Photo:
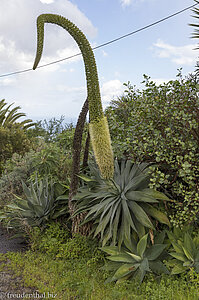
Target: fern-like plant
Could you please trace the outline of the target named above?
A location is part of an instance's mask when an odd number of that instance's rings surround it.
[[[109,179],[113,177],[114,170],[113,155],[108,125],[106,118],[104,117],[101,100],[98,77],[96,64],[93,52],[91,47],[85,35],[81,32],[77,26],[67,19],[61,16],[53,14],[43,14],[38,17],[37,22],[37,52],[34,64],[33,69],[36,69],[41,58],[43,49],[44,33],[44,23],[52,23],[62,27],[72,36],[77,43],[82,53],[83,59],[84,60],[87,83],[88,100],[89,104],[90,122],[89,126],[91,141],[94,152],[95,157],[101,173],[104,178]]]

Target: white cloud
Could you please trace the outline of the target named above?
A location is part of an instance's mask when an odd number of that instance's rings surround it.
[[[124,90],[124,89],[123,85],[121,81],[117,79],[113,80],[110,80],[102,84],[101,90],[102,98],[103,105],[104,107],[108,105],[113,98],[120,96]]]
[[[1,0],[0,21],[0,65],[1,73],[6,72],[15,71],[16,68],[28,68],[32,67],[36,49],[36,20],[39,15],[47,12],[62,15],[74,22],[85,34],[92,38],[96,36],[97,30],[92,24],[90,20],[81,12],[75,4],[68,0],[58,0],[55,2],[51,0]],[[73,54],[77,52],[77,48],[75,42],[66,31],[59,27],[51,24],[45,24],[45,41],[43,54],[41,62],[63,58],[61,55]]]
[[[163,58],[167,58],[171,60],[174,63],[181,66],[184,65],[188,65],[190,66],[195,64],[197,57],[197,52],[193,50],[196,46],[196,44],[190,44],[183,46],[174,46],[163,41],[159,39],[156,43],[153,44],[154,47],[152,49],[158,57]]]
[[[158,85],[160,85],[166,83],[167,83],[171,80],[173,79],[159,78],[150,78],[150,80],[151,80]]]
[[[102,51],[102,55],[105,57],[109,56],[108,55],[108,53],[103,50]]]
[[[121,3],[123,7],[128,6],[132,4],[132,0],[120,0],[120,4]]]
[[[39,0],[43,3],[46,4],[50,4],[54,2],[54,0]]]

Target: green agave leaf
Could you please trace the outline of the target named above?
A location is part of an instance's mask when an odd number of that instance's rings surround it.
[[[19,204],[9,204],[7,205],[6,206],[6,207],[11,209],[18,210],[24,210],[24,209],[22,206],[21,208]]]
[[[137,262],[141,262],[142,261],[142,257],[139,256],[134,254],[134,253],[129,252],[125,252],[127,253]]]
[[[134,263],[135,261],[131,256],[125,253],[121,253],[120,251],[120,254],[114,256],[114,255],[109,256],[106,258],[112,261],[121,262],[131,263]]]
[[[186,247],[182,246],[184,252],[186,256],[189,260],[194,261],[194,259],[192,255]]]
[[[129,179],[130,172],[132,168],[132,164],[131,160],[127,160],[126,163],[126,164],[123,176],[124,180],[124,184],[128,183]]]
[[[183,262],[185,262],[187,259],[185,255],[180,253],[172,252],[168,253],[173,257]]]
[[[162,253],[167,246],[168,245],[160,244],[157,244],[153,245],[149,248],[146,250],[145,254],[149,261],[152,261],[157,259]]]
[[[140,264],[139,268],[142,272],[146,271],[145,272],[147,271],[150,272],[148,259],[146,258],[144,258]]]
[[[109,224],[109,228],[107,228],[104,234],[102,245],[103,246],[105,246],[108,241],[112,238],[112,228]]]
[[[91,177],[84,175],[77,175],[78,177],[86,182],[96,182],[96,180],[91,178]]]
[[[117,255],[121,253],[121,250],[120,252],[117,246],[104,246],[106,247],[102,247],[99,249],[110,255]]]
[[[136,242],[132,237],[131,235],[130,239],[126,239],[125,237],[124,241],[124,245],[128,248],[127,249],[134,253],[137,251]]]
[[[149,176],[145,174],[141,174],[141,175],[135,177],[130,181],[129,182],[125,187],[124,189],[124,193],[127,193],[127,191],[132,190],[139,190],[139,189],[141,190],[147,187],[149,183]]]
[[[183,254],[184,254],[184,252],[182,248],[182,246],[181,246],[177,243],[176,242],[172,242],[172,245],[174,249],[176,252],[176,253]]]
[[[184,245],[186,249],[187,249],[193,259],[194,256],[195,251],[196,253],[196,248],[195,244],[193,240],[187,231],[184,235]]]
[[[134,272],[136,268],[134,265],[135,264],[123,264],[115,273],[112,278],[111,281],[114,281],[119,279],[129,274],[130,273]]]
[[[34,205],[34,210],[37,216],[40,217],[44,216],[45,214],[44,210],[43,209],[40,205]]]
[[[163,244],[163,241],[164,243],[166,233],[164,229],[163,231],[156,233],[154,240],[155,240],[155,244]]]
[[[110,210],[105,217],[101,220],[100,221],[100,222],[95,231],[94,237],[99,233],[101,233],[101,237],[103,240],[103,233],[107,225],[110,220],[111,214],[111,210]]]
[[[31,197],[31,193],[29,189],[26,184],[22,181],[22,187],[25,194],[27,198]]]
[[[152,223],[146,213],[142,208],[142,207],[135,202],[134,201],[130,201],[129,200],[128,205],[138,221],[144,226],[146,226],[146,227],[154,229],[154,227]]]
[[[152,271],[153,272],[157,274],[170,274],[169,270],[166,267],[161,261],[157,260],[158,261],[149,261],[149,267]]]
[[[143,257],[143,255],[146,249],[147,243],[148,234],[147,234],[143,236],[139,241],[137,245],[137,252],[140,257]]]
[[[112,227],[113,229],[113,243],[115,246],[117,239],[118,229],[119,225],[121,210],[122,210],[121,203],[120,203],[117,209],[115,217],[113,223]]]
[[[158,210],[150,205],[146,203],[145,204],[141,204],[143,208],[145,211],[146,212],[157,220],[161,223],[168,225],[170,228],[170,223],[166,215],[162,212]]]
[[[170,200],[165,194],[160,192],[153,189],[147,188],[148,189],[143,189],[143,191],[141,192],[145,193],[153,198],[160,200],[166,201],[170,201]]]
[[[126,201],[124,200],[121,201],[123,210],[122,214],[123,212],[124,222],[124,230],[128,239],[129,236],[130,234],[130,225],[133,229],[133,230],[137,231],[132,219],[131,214],[129,210],[129,206],[128,206]]]
[[[129,190],[126,194],[126,198],[129,200],[140,202],[157,203],[158,203],[160,202],[153,197],[142,191],[135,191]]]

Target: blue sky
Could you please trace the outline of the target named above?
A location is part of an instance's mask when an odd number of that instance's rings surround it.
[[[186,7],[194,4],[194,0],[83,0],[0,0],[0,75],[32,67],[36,49],[36,17],[42,13],[54,13],[62,15],[74,22],[86,35],[92,46],[96,46],[145,26]],[[128,81],[142,89],[143,74],[147,74],[158,83],[174,79],[177,73],[177,69],[182,67],[184,76],[193,71],[198,54],[194,49],[197,41],[190,38],[194,29],[187,25],[195,20],[190,16],[193,14],[190,10],[146,30],[94,51],[97,64],[103,104],[104,109],[113,98],[121,95],[124,89],[123,83]],[[83,61],[79,55],[79,57],[57,64],[26,73],[0,78],[1,99],[5,98],[8,103],[14,103],[22,107],[22,111],[26,113],[28,117],[34,120],[47,119],[64,115],[67,122],[75,121],[86,97],[86,86]],[[72,38],[62,28],[49,24],[45,28],[45,42],[43,55],[40,65],[78,53],[79,50]]]

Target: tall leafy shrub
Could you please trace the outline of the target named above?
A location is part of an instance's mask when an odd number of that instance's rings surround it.
[[[189,221],[197,221],[198,217],[199,203],[199,106],[197,78],[193,75],[183,78],[179,70],[178,78],[158,86],[145,75],[144,80],[145,88],[141,91],[136,89],[130,83],[126,84],[127,88],[123,96],[111,103],[105,112],[108,118],[114,152],[119,156],[125,155],[133,161],[149,161],[158,164],[152,176],[151,183],[151,187],[160,189],[168,194],[170,198],[175,199],[175,203],[170,206],[170,217],[173,224],[177,226]]]

